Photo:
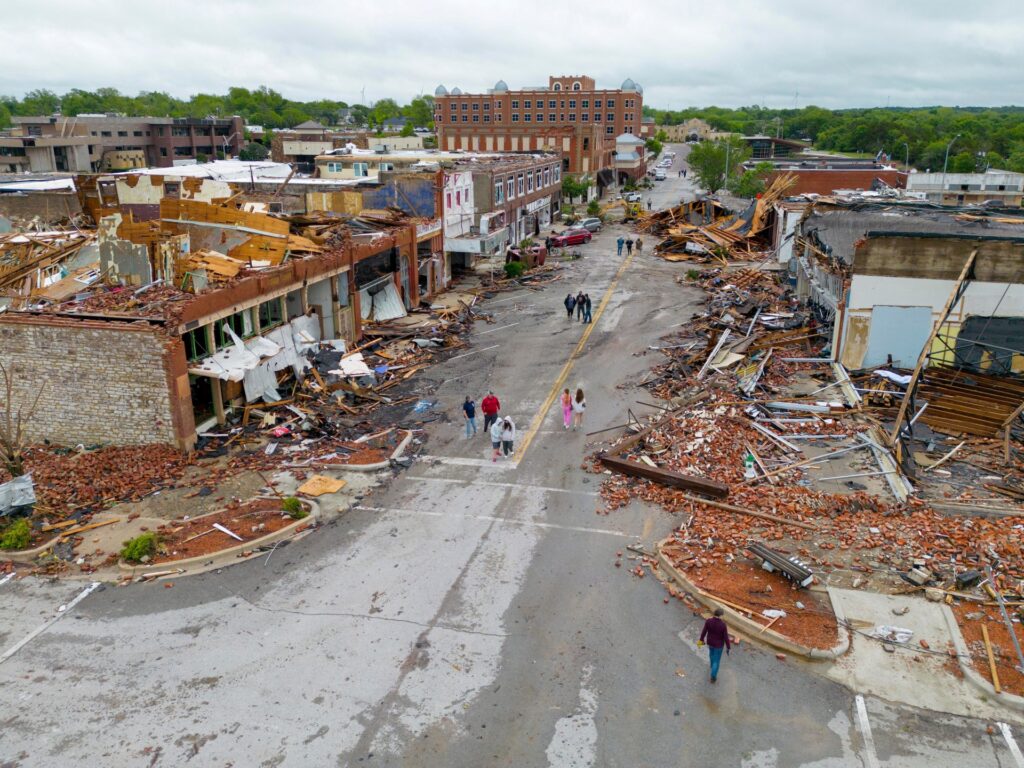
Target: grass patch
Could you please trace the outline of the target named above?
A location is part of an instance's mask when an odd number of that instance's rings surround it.
[[[6,550],[10,551],[26,549],[30,543],[31,535],[31,528],[27,519],[23,518],[15,521],[6,527],[0,537],[0,550]]]
[[[127,562],[132,562],[136,563],[143,562],[143,558],[148,556],[150,559],[156,554],[158,541],[157,536],[155,532],[145,532],[138,536],[125,542],[120,554],[121,558]]]
[[[301,519],[307,517],[309,514],[308,510],[304,509],[299,499],[295,497],[288,497],[282,500],[282,509],[287,515],[293,519]]]

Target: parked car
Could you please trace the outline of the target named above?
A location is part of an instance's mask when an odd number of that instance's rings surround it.
[[[590,232],[597,232],[601,227],[603,223],[600,218],[593,217],[584,219],[578,224],[578,228],[586,229]]]
[[[551,238],[552,247],[565,247],[588,243],[592,240],[592,233],[586,229],[574,228],[565,231]]]
[[[642,195],[638,192],[631,192],[626,194],[624,199],[628,202],[632,203],[642,201]]]
[[[664,169],[660,168],[656,170],[654,178],[658,181],[666,180],[667,177]]]

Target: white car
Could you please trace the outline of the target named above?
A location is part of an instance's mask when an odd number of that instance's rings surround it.
[[[666,180],[667,177],[664,169],[660,168],[656,170],[654,178],[658,181]]]

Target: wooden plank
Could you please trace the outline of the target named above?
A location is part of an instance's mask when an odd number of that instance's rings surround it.
[[[1001,688],[996,665],[987,627],[988,626],[982,623],[981,627],[983,639],[985,647],[994,689],[997,694],[1001,693]]]
[[[688,475],[658,468],[649,467],[640,462],[600,454],[600,459],[603,464],[613,470],[629,476],[652,480],[660,484],[670,487],[699,492],[718,499],[725,498],[729,495],[729,486],[711,479],[693,475]]]
[[[703,504],[722,510],[759,518],[782,524],[795,526],[808,530],[816,531],[817,527],[811,524],[801,521],[793,520],[762,512],[692,496],[688,494],[683,494],[683,497],[692,502]]]
[[[63,531],[60,535],[64,537],[75,535],[86,531],[105,526],[115,523],[120,522],[120,518],[114,518],[105,521],[93,523]]]

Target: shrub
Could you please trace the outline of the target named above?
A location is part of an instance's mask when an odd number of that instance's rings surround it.
[[[301,519],[308,516],[309,512],[303,507],[299,499],[295,497],[288,497],[282,500],[282,510],[293,519]]]
[[[601,210],[601,206],[598,201],[594,200],[589,203],[587,209],[587,214],[591,217],[596,217],[600,214]]]
[[[120,554],[121,558],[127,562],[142,562],[144,557],[149,556],[150,558],[156,553],[158,540],[155,532],[145,532],[138,536],[125,542]]]
[[[26,549],[29,544],[31,536],[31,528],[27,519],[23,518],[8,525],[0,536],[0,550],[19,550]]]
[[[512,279],[520,277],[525,272],[525,265],[519,261],[514,261],[505,264],[504,267],[505,273],[507,278]]]
[[[686,272],[686,278],[690,280],[697,280],[700,274],[698,270],[691,269]]]

